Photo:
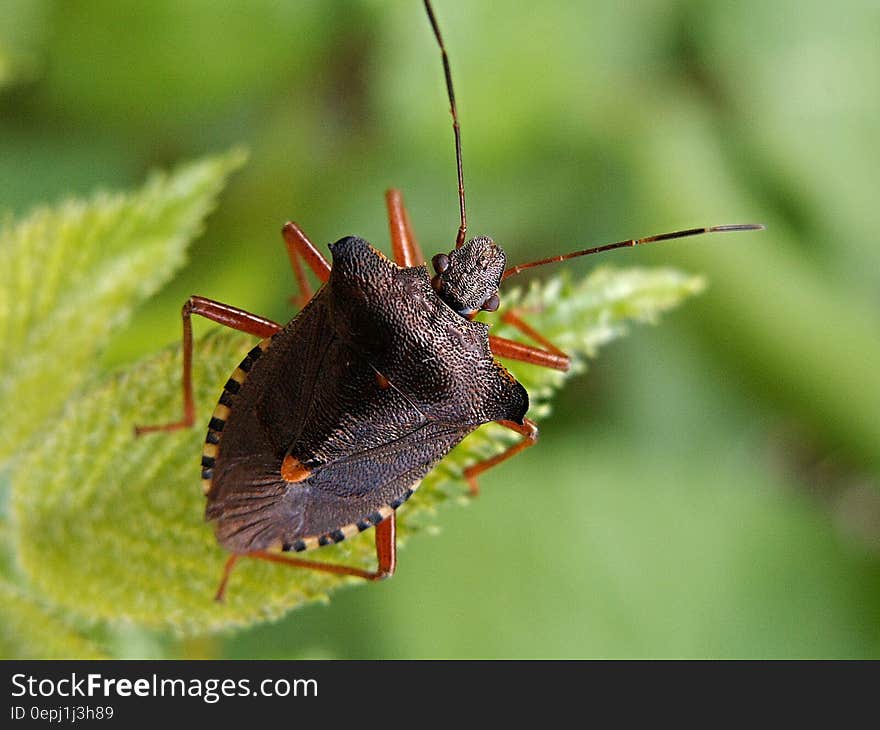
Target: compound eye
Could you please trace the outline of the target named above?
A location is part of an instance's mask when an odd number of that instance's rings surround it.
[[[497,311],[500,305],[500,299],[497,292],[486,299],[482,306],[482,310],[489,312],[493,312]]]
[[[432,265],[436,273],[442,273],[448,268],[450,263],[448,254],[438,253],[432,259]]]

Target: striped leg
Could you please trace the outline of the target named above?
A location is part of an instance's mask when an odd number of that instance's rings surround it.
[[[517,432],[524,437],[521,441],[512,445],[503,452],[471,466],[464,470],[464,476],[470,486],[471,496],[477,496],[479,492],[479,487],[476,479],[478,475],[515,455],[526,448],[536,444],[538,437],[538,429],[536,423],[526,417],[522,425],[516,423],[512,421],[501,420],[497,423]]]
[[[393,513],[375,527],[375,541],[378,566],[375,571],[369,571],[349,566],[292,558],[273,552],[259,551],[241,555],[232,554],[227,560],[215,598],[219,602],[223,601],[230,574],[239,557],[248,557],[291,566],[321,571],[338,575],[347,575],[375,581],[391,577],[396,570],[396,520],[395,513]]]
[[[282,328],[277,323],[246,311],[199,296],[192,296],[182,307],[183,335],[183,368],[182,377],[183,399],[183,415],[179,421],[159,425],[135,426],[135,436],[157,431],[174,431],[192,426],[195,418],[195,407],[192,389],[192,354],[193,346],[191,316],[197,314],[227,327],[263,338],[270,337]]]
[[[408,213],[404,205],[401,193],[395,189],[390,189],[385,193],[386,206],[388,214],[394,260],[400,267],[408,267],[419,266],[425,263],[425,259],[413,234]]]
[[[313,297],[313,290],[306,277],[302,264],[303,260],[322,283],[326,282],[330,273],[330,264],[299,227],[295,222],[288,222],[283,226],[282,231],[292,268],[300,291],[291,300],[301,308]]]

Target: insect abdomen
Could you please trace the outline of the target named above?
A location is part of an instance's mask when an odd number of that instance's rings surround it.
[[[272,338],[266,338],[260,342],[248,353],[228,379],[209,423],[201,461],[202,471],[201,475],[203,492],[206,496],[210,494],[213,482],[213,471],[218,454],[224,428],[235,403],[235,398],[254,364],[272,344]]]

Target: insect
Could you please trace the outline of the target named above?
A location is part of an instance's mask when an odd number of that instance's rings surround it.
[[[464,475],[476,495],[479,475],[537,442],[538,426],[526,416],[530,403],[526,390],[495,358],[509,359],[566,371],[570,358],[513,312],[504,316],[531,344],[491,335],[488,325],[473,320],[477,312],[498,310],[500,284],[527,269],[613,249],[714,232],[763,229],[757,223],[697,228],[613,243],[508,267],[502,247],[486,236],[468,240],[460,128],[448,56],[430,1],[424,6],[440,52],[453,122],[460,218],[454,249],[432,257],[433,276],[428,271],[399,191],[385,193],[393,253],[393,261],[355,235],[331,243],[332,265],[295,223],[285,223],[282,232],[304,307],[284,326],[241,309],[195,295],[183,305],[183,416],[178,422],[137,428],[138,434],[192,427],[195,416],[191,371],[193,351],[191,317],[196,314],[261,339],[229,377],[209,424],[202,459],[202,482],[207,501],[206,518],[214,523],[219,543],[230,552],[217,593],[221,600],[233,565],[243,556],[372,580],[391,577],[396,567],[395,511],[413,495],[423,477],[469,432],[494,421],[518,433],[522,438],[497,455],[467,468]],[[378,565],[375,571],[284,556],[339,542],[367,529],[374,529]],[[314,295],[304,272],[307,266],[323,284]]]

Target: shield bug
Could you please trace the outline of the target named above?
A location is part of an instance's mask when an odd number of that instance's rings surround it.
[[[206,518],[214,523],[219,543],[230,552],[217,594],[221,600],[233,564],[243,556],[373,580],[391,577],[396,565],[395,512],[414,493],[423,477],[465,436],[485,423],[498,422],[523,438],[496,456],[470,466],[463,474],[476,495],[478,475],[537,442],[538,426],[526,416],[530,402],[525,389],[495,358],[504,358],[562,370],[569,369],[568,356],[512,312],[504,318],[533,344],[492,336],[487,325],[473,320],[477,312],[498,310],[500,285],[523,270],[618,248],[708,233],[762,229],[756,224],[704,227],[616,242],[508,267],[502,247],[487,236],[468,239],[459,119],[447,52],[429,0],[424,0],[428,19],[440,51],[453,124],[461,221],[452,250],[432,257],[433,275],[429,274],[398,190],[386,192],[393,261],[359,237],[347,236],[330,245],[333,266],[295,223],[285,223],[282,232],[304,307],[284,326],[240,309],[195,295],[183,305],[183,417],[175,423],[137,428],[139,433],[192,427],[195,413],[191,381],[193,313],[261,338],[229,377],[208,426],[202,458],[202,482],[207,501]],[[283,556],[284,551],[302,552],[339,542],[367,529],[374,529],[378,566],[375,571]],[[323,284],[314,296],[305,275],[306,265]]]

